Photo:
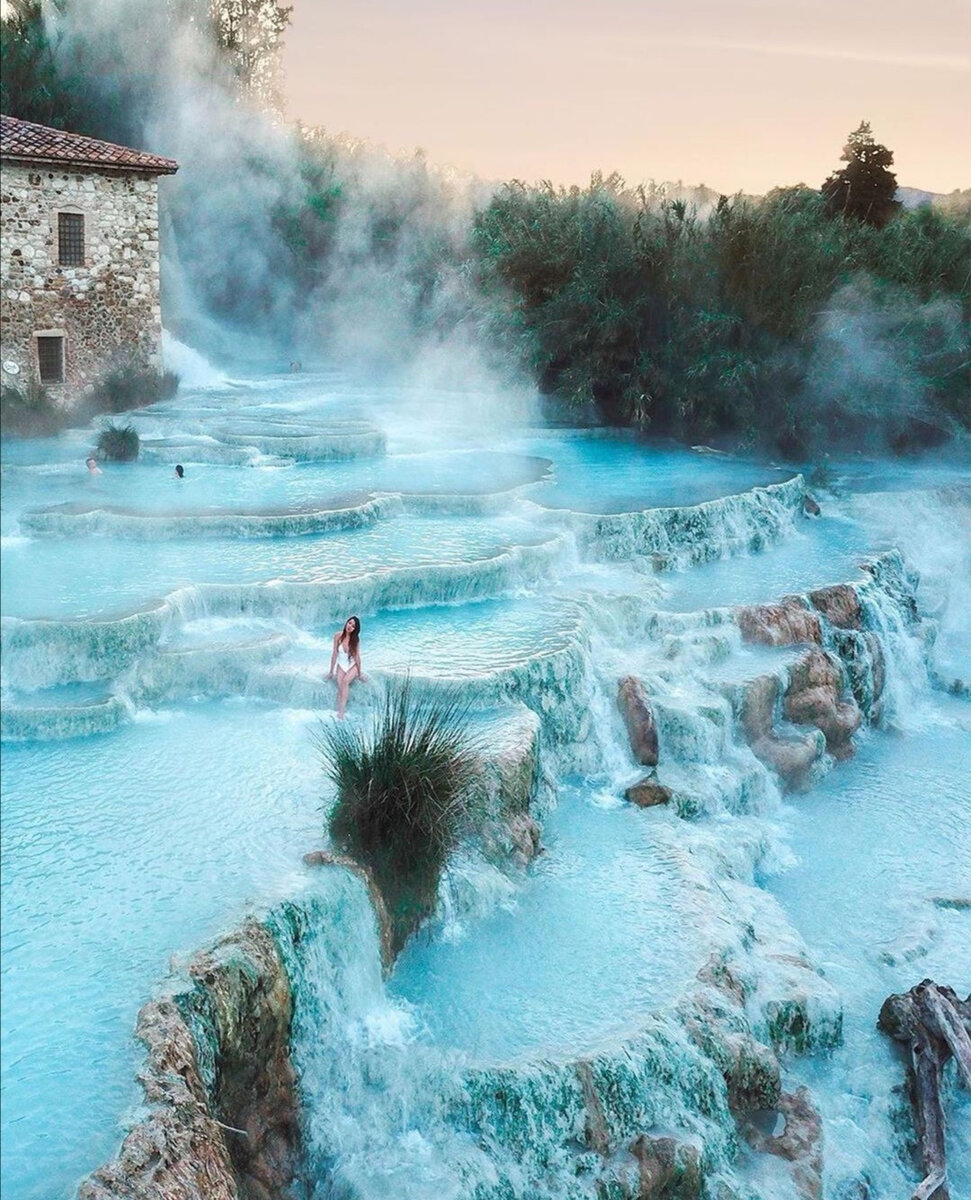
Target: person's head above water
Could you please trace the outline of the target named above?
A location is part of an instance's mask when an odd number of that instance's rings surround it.
[[[184,476],[184,466],[178,463],[175,467],[175,476],[181,480]]]
[[[100,473],[100,469],[98,466],[96,458],[92,455],[89,455],[86,460],[86,467],[91,474]]]
[[[357,652],[358,645],[361,628],[361,623],[358,617],[355,615],[349,617],[345,623],[342,632],[342,641],[345,640],[352,655]]]

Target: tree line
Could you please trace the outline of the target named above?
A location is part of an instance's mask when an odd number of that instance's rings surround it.
[[[971,429],[971,230],[967,206],[900,208],[892,157],[865,122],[849,136],[842,163],[819,187],[780,188],[763,197],[668,196],[663,187],[630,187],[618,176],[595,175],[586,189],[512,182],[457,205],[453,189],[420,158],[366,165],[360,149],[318,131],[283,126],[274,118],[270,137],[240,145],[239,190],[247,205],[247,224],[229,222],[219,231],[226,245],[194,282],[200,303],[214,321],[277,337],[339,339],[349,280],[372,278],[397,306],[399,326],[421,337],[440,337],[451,327],[473,328],[496,363],[516,363],[565,413],[728,446],[768,446],[795,458],[840,445],[904,450],[940,442]],[[2,107],[6,114],[138,145],[154,96],[139,74],[110,69],[111,47],[63,39],[64,16],[76,0],[12,0],[2,21]],[[291,10],[271,0],[160,0],[172,25],[191,26],[211,48],[246,122],[279,110],[279,51]],[[175,231],[198,236],[200,188],[185,201],[169,202]],[[259,252],[271,261],[242,288],[233,272],[254,258],[254,222],[265,235]],[[279,175],[283,142],[289,169],[285,187],[267,186]]]

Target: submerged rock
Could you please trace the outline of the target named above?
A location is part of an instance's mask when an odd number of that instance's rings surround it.
[[[741,728],[756,757],[776,772],[786,788],[793,790],[802,790],[810,783],[815,765],[825,752],[825,738],[817,734],[783,733],[776,730],[776,712],[781,690],[781,682],[776,676],[764,675],[751,680],[746,687],[741,710]]]
[[[659,758],[659,742],[656,722],[642,682],[634,676],[627,676],[620,681],[618,688],[618,706],[625,722],[632,752],[636,761],[644,766],[656,766]]]
[[[782,1130],[767,1133],[754,1121],[742,1122],[741,1131],[748,1144],[757,1151],[774,1155],[790,1163],[794,1197],[804,1200],[820,1200],[822,1193],[823,1143],[821,1118],[807,1088],[801,1087],[792,1093],[783,1093],[768,1115],[783,1119]]]
[[[667,1136],[651,1136],[643,1133],[630,1147],[630,1153],[637,1162],[639,1178],[635,1200],[699,1200],[703,1193],[703,1180],[700,1154],[695,1146]]]
[[[655,776],[649,775],[625,790],[625,799],[641,807],[649,807],[667,803],[671,800],[672,790],[660,783]]]

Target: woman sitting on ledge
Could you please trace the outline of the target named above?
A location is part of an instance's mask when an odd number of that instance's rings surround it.
[[[361,624],[358,616],[352,616],[347,619],[342,629],[334,635],[332,655],[328,678],[335,678],[335,667],[337,684],[337,714],[340,720],[344,717],[350,684],[357,678],[366,681],[362,671],[359,647]]]

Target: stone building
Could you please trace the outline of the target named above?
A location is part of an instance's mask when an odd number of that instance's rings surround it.
[[[5,116],[0,119],[0,210],[0,278],[2,285],[0,368],[3,382],[19,388],[38,381],[66,402],[113,369],[126,366],[161,368],[161,317],[159,289],[158,177],[176,172],[175,160]]]

